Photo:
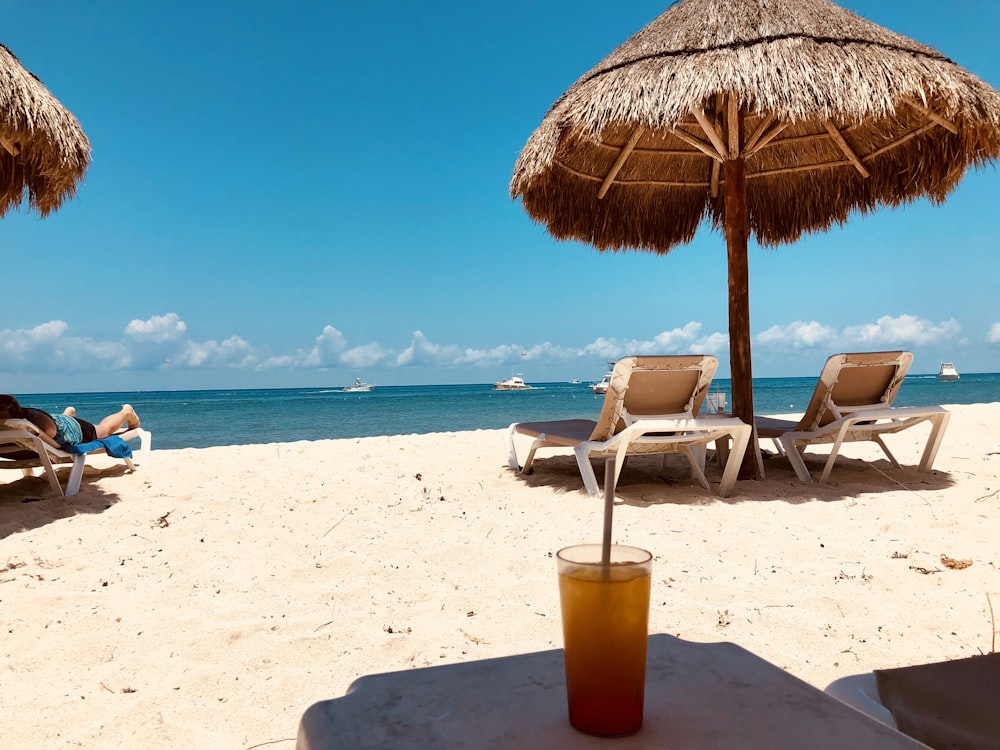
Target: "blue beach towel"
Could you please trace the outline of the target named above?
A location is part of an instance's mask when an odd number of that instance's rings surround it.
[[[66,452],[76,454],[87,453],[96,449],[103,448],[108,455],[115,458],[131,458],[133,454],[131,448],[125,440],[115,434],[105,438],[100,438],[89,442],[70,445],[63,445],[62,447]]]

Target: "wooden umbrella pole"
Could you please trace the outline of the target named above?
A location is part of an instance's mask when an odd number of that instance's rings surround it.
[[[727,116],[730,138],[729,157],[724,164],[724,188],[725,228],[728,262],[730,359],[732,398],[732,413],[752,426],[754,418],[750,337],[748,247],[749,223],[746,187],[745,160],[742,156],[740,139],[742,116],[735,103],[735,98],[730,95]],[[746,451],[739,473],[740,479],[757,478],[756,444],[751,444]]]

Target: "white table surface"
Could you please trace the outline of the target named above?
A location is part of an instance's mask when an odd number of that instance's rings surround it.
[[[568,724],[562,650],[556,650],[360,677],[345,696],[316,703],[304,712],[299,728],[296,750],[392,748],[589,748],[613,746],[617,750],[643,748],[673,750],[802,750],[926,750],[926,746],[867,716],[732,643],[692,643],[663,634],[650,636],[644,722],[641,731],[627,738],[601,739],[578,732]]]

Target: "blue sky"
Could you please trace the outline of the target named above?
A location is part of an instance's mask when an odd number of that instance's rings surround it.
[[[549,2],[171,2],[37,0],[32,3],[3,2],[3,41],[79,119],[93,146],[93,160],[76,198],[44,221],[31,212],[10,213],[0,221],[4,282],[0,337],[0,390],[11,393],[345,385],[356,376],[377,384],[488,383],[522,371],[529,382],[600,378],[606,361],[628,353],[706,352],[721,357],[720,376],[728,376],[725,240],[708,229],[664,258],[640,253],[599,253],[584,244],[553,241],[508,195],[508,182],[518,153],[553,101],[583,73],[668,6],[662,1],[553,0]],[[917,355],[913,372],[933,372],[944,358],[964,372],[1000,372],[1000,306],[997,300],[1000,174],[993,166],[970,174],[942,207],[922,202],[853,219],[845,227],[772,250],[751,246],[750,279],[755,376],[817,375],[828,353],[904,347]],[[939,50],[998,88],[1000,3],[976,0],[844,0],[848,9]]]

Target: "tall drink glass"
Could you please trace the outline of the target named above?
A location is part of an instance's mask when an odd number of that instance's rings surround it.
[[[635,547],[610,545],[609,563],[603,563],[603,545],[589,544],[564,548],[557,553],[569,719],[574,727],[586,733],[602,736],[620,736],[636,732],[642,726],[652,557],[649,552]]]

